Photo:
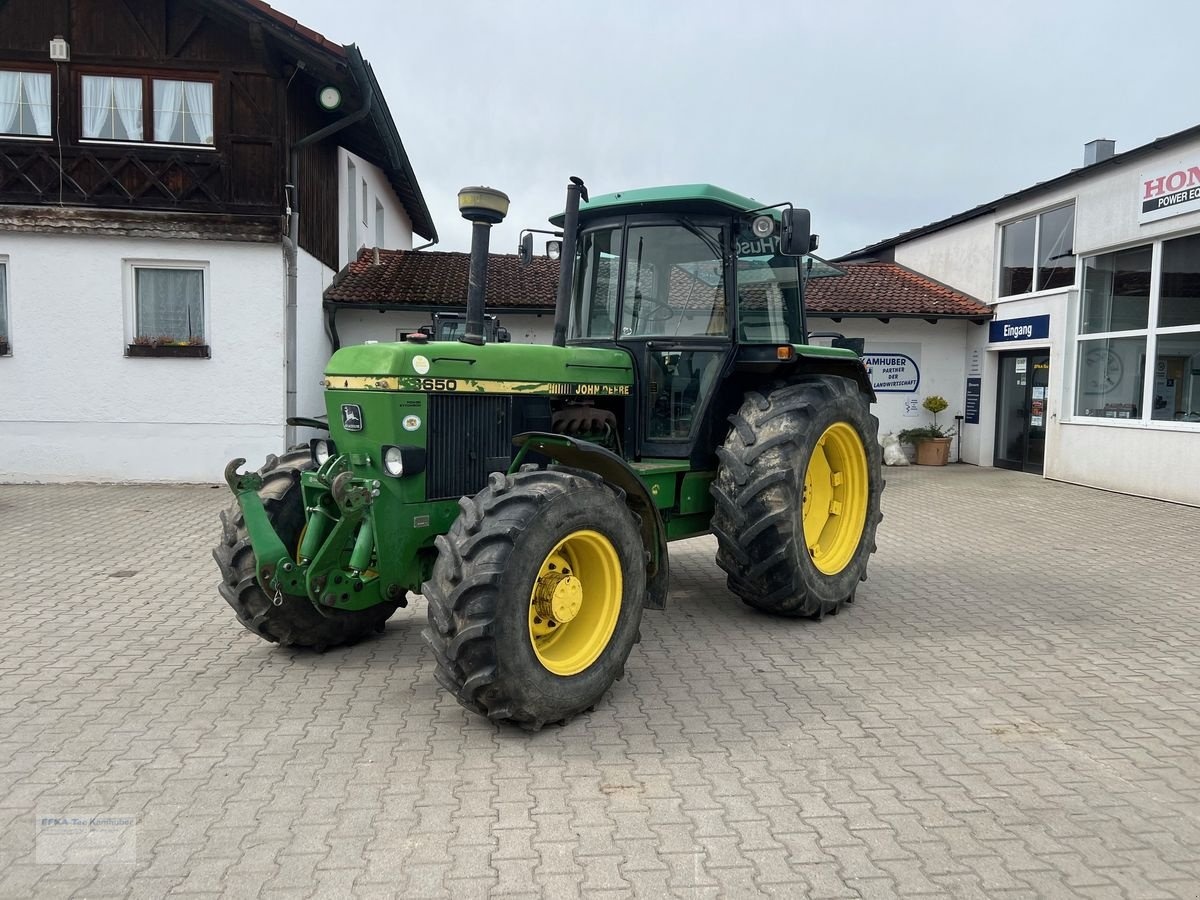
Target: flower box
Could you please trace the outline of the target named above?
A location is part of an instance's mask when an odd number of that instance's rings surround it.
[[[131,357],[186,358],[210,358],[210,347],[206,345],[180,345],[166,344],[162,345],[142,344],[131,344],[127,346],[126,356]]]

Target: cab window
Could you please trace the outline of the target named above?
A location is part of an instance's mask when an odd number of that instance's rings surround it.
[[[722,253],[721,228],[679,224],[630,228],[627,235],[625,277],[622,287],[622,313],[620,333],[622,337],[653,336],[674,337],[727,336],[728,326]]]

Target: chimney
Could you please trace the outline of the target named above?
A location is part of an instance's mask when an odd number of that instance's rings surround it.
[[[1113,157],[1115,153],[1115,141],[1108,139],[1096,139],[1085,144],[1084,167],[1089,166]]]

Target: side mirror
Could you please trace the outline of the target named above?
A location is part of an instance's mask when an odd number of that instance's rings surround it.
[[[787,208],[782,211],[782,223],[779,252],[783,255],[796,256],[801,256],[810,252],[811,248],[811,218],[809,210],[796,208]]]
[[[531,264],[533,256],[533,237],[532,233],[525,232],[521,237],[518,249],[519,265],[523,268]]]

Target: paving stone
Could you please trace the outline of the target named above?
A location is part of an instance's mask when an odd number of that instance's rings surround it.
[[[708,537],[672,545],[672,593],[667,611],[648,611],[624,680],[588,715],[533,736],[474,718],[439,691],[421,634],[426,608],[419,596],[373,641],[319,655],[270,647],[241,628],[217,593],[210,551],[227,491],[203,486],[0,485],[0,580],[24,584],[25,563],[56,547],[54,577],[0,595],[7,634],[0,697],[0,897],[132,896],[668,897],[1195,897],[1200,873],[1200,589],[1194,570],[1200,510],[1063,485],[1015,473],[950,466],[888,471],[879,548],[854,606],[822,623],[778,620],[749,610],[728,593]],[[36,815],[134,815],[136,862],[85,867],[38,862]]]

